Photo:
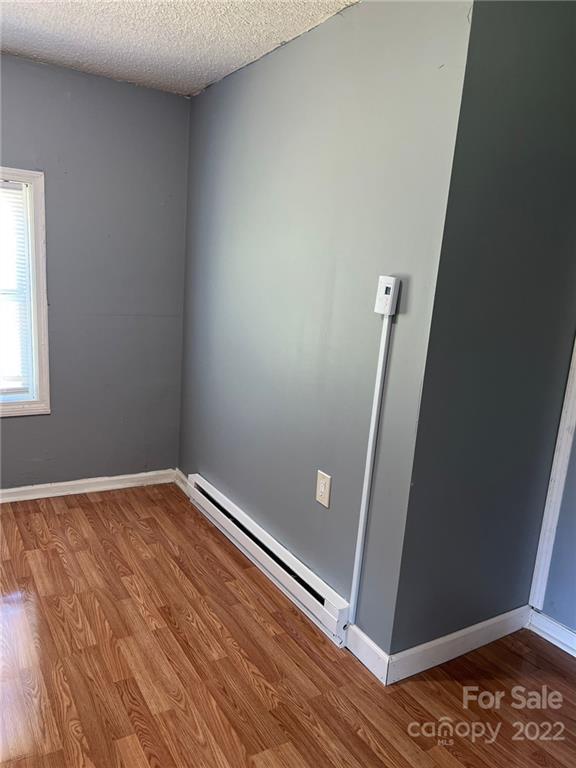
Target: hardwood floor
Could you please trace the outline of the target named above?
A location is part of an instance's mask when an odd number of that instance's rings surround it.
[[[363,768],[368,767],[413,768],[574,767],[576,763],[576,661],[526,630],[418,676],[384,689],[348,651],[337,649],[242,555],[194,509],[179,488],[165,485],[7,504],[0,506],[0,765],[24,768],[237,768]],[[563,695],[561,709],[513,709],[511,691],[516,684],[539,692],[543,684]],[[462,686],[506,692],[500,709],[462,708]],[[489,726],[500,729],[492,744],[472,735]],[[561,723],[549,733],[546,722]],[[529,737],[513,741],[516,731]],[[442,734],[433,732],[442,721]]]

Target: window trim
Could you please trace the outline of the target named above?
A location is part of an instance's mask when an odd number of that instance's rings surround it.
[[[32,287],[32,329],[37,379],[37,399],[18,402],[0,403],[0,417],[50,414],[49,350],[48,345],[48,309],[46,275],[45,199],[44,188],[44,172],[0,167],[0,175],[2,179],[29,184],[31,188],[33,215],[30,223],[31,229],[30,243],[33,251],[31,257]]]

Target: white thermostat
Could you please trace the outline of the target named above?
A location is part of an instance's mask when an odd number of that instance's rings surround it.
[[[391,316],[395,314],[400,280],[391,276],[380,276],[379,279],[375,307],[374,311],[379,314],[386,316]]]

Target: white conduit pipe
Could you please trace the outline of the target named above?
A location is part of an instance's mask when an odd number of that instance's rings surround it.
[[[371,495],[376,449],[389,347],[390,343],[391,319],[394,314],[399,285],[399,281],[394,278],[386,277],[380,277],[379,288],[375,311],[384,315],[379,350],[365,465],[354,562],[349,608],[348,625],[355,623],[359,593],[369,508]],[[383,291],[391,284],[391,290],[384,295]]]

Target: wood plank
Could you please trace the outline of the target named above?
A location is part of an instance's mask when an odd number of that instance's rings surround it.
[[[114,682],[129,676],[130,670],[122,651],[120,639],[129,633],[114,603],[108,600],[106,595],[97,594],[91,590],[78,596],[94,636],[104,664]]]
[[[50,694],[54,714],[63,744],[64,759],[65,765],[75,768],[95,768],[91,755],[89,747],[64,668],[62,662],[59,658],[49,669],[50,678],[46,680]],[[92,724],[93,733],[98,724]]]
[[[175,706],[183,706],[184,693],[178,677],[154,636],[151,632],[145,631],[124,638],[120,641],[124,656],[133,675],[141,690],[147,705],[153,714],[169,710]]]
[[[95,766],[115,765],[116,759],[114,741],[132,733],[132,727],[113,683],[107,673],[96,648],[91,647],[63,659],[64,672],[69,684]]]
[[[0,682],[0,763],[25,757],[35,754],[37,750],[28,712],[28,705],[25,698],[19,675],[15,674],[10,677],[5,676]]]
[[[61,562],[56,553],[51,550],[45,550],[36,549],[32,550],[27,550],[26,555],[38,593],[43,596],[60,595],[65,595],[74,592],[73,587],[65,572]]]
[[[134,733],[137,737],[148,762],[151,768],[175,768],[175,763],[161,735],[156,721],[146,704],[144,697],[139,687],[133,678],[117,681],[116,687],[125,710],[131,722]]]
[[[39,666],[20,671],[20,682],[25,706],[34,742],[34,752],[39,755],[43,755],[58,751],[62,748],[62,740],[55,720],[51,703],[48,696],[42,673]]]
[[[234,723],[238,734],[249,754],[261,752],[273,746],[277,746],[285,742],[287,738],[272,715],[261,706],[259,698],[229,659],[222,659],[215,663],[219,673],[207,685],[213,697],[230,722]]]
[[[3,509],[1,519],[5,546],[17,577],[21,578],[29,576],[31,572],[25,554],[25,549],[23,540],[16,522],[11,504],[0,505]]]
[[[117,752],[119,768],[150,768],[147,758],[136,736],[131,735],[115,741],[115,744]]]
[[[76,594],[62,596],[46,596],[42,601],[43,610],[49,624],[54,641],[61,656],[65,657],[76,651],[96,645],[96,640],[88,619]]]
[[[253,756],[250,761],[251,768],[312,768],[313,763],[305,761],[301,754],[298,752],[290,741],[278,747],[270,749]]]
[[[38,653],[33,632],[29,622],[26,608],[25,595],[21,592],[14,573],[11,559],[0,563],[0,682],[3,678],[13,676],[16,672],[38,665]]]

